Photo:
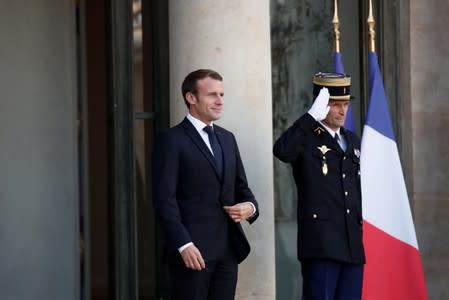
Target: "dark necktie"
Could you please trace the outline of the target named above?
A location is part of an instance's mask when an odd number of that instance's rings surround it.
[[[335,133],[334,138],[335,140],[339,145],[342,150],[344,151],[347,149],[344,149],[343,142],[342,142],[338,133]]]
[[[215,133],[212,126],[207,126],[202,129],[207,132],[209,139],[213,154],[215,158],[217,169],[220,177],[222,177],[223,165],[223,161],[222,150],[218,141]]]

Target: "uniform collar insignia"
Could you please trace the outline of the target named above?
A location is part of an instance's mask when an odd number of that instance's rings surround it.
[[[360,150],[356,148],[354,148],[354,155],[358,158],[360,158]]]
[[[320,126],[319,126],[313,131],[316,132],[319,136],[323,131],[324,133],[324,129]]]
[[[324,156],[328,151],[332,150],[325,145],[320,146],[322,147],[317,147],[321,152]]]

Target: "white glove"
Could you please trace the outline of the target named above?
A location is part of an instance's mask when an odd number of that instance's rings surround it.
[[[326,118],[327,115],[330,109],[328,105],[330,95],[328,89],[324,87],[320,90],[320,91],[314,102],[308,112],[316,121],[320,121]]]

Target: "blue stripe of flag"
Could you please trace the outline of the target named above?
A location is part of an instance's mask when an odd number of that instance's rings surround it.
[[[342,56],[340,52],[334,52],[334,61],[335,71],[336,73],[340,73],[344,74],[345,73],[342,58]]]
[[[353,116],[351,103],[349,103],[349,105],[344,125],[345,128],[355,133],[356,129],[355,128],[355,122]],[[340,52],[334,52],[334,68],[336,73],[340,73],[344,74],[345,73],[342,59],[342,56]]]
[[[369,126],[383,135],[395,141],[395,138],[392,126],[387,99],[377,59],[377,53],[370,51],[369,54],[369,59],[368,66],[369,72],[370,92],[368,110],[365,124]]]

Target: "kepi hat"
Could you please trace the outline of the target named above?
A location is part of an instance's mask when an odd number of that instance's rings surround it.
[[[318,95],[320,90],[324,87],[328,88],[331,100],[339,100],[344,101],[349,100],[354,98],[350,94],[350,89],[351,79],[349,75],[341,73],[326,73],[320,72],[313,75],[313,92],[314,98]]]

